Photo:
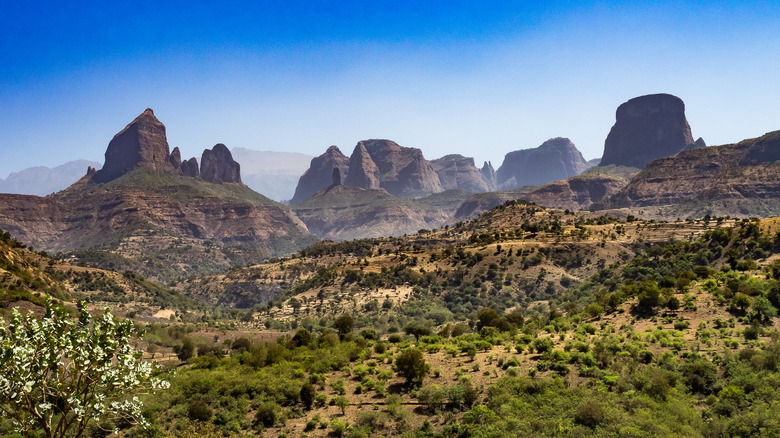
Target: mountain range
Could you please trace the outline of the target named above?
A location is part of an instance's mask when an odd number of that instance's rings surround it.
[[[427,161],[421,150],[380,139],[359,141],[348,158],[334,145],[317,157],[254,151],[217,144],[197,158],[182,159],[179,148],[169,149],[164,126],[148,108],[109,142],[101,170],[89,164],[85,175],[66,189],[44,197],[8,194],[0,195],[0,227],[40,249],[74,255],[81,260],[103,268],[132,269],[165,281],[194,273],[214,272],[232,266],[292,253],[321,239],[338,240],[401,235],[453,225],[511,200],[523,200],[545,206],[571,210],[599,210],[623,217],[630,215],[660,219],[718,214],[745,216],[780,215],[780,167],[777,163],[780,144],[776,133],[730,145],[707,147],[702,139],[693,141],[680,98],[664,94],[633,98],[618,107],[615,124],[606,139],[601,163],[586,162],[569,138],[554,137],[538,147],[508,153],[497,172],[489,162],[477,169],[473,158],[453,154]],[[241,172],[248,167],[259,173],[291,176],[308,161],[308,168],[300,177],[289,207],[257,193],[246,185]],[[236,156],[248,163],[242,167]]]

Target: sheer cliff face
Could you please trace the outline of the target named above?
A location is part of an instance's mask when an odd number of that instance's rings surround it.
[[[95,174],[94,181],[99,182],[106,182],[118,178],[133,168],[144,168],[162,172],[174,169],[169,160],[169,147],[167,142],[165,126],[155,117],[152,109],[148,108],[129,124],[111,140],[105,153],[105,163],[102,169]]]
[[[241,183],[240,170],[240,164],[233,160],[231,153],[225,145],[220,143],[214,146],[211,150],[207,149],[202,153],[200,173],[203,180],[214,183]]]
[[[496,181],[499,189],[506,190],[527,186],[544,184],[572,177],[578,175],[590,167],[574,144],[567,138],[558,138],[548,140],[536,148],[514,151],[507,154],[501,166],[496,173]]]
[[[685,105],[680,98],[667,94],[655,94],[634,98],[620,105],[616,112],[616,121],[606,140],[601,166],[614,165],[642,168],[655,159],[674,155],[684,150],[693,149],[704,146],[704,141],[700,139],[694,142],[689,125],[685,116]]]
[[[349,179],[350,161],[335,145],[329,147],[324,154],[312,159],[309,168],[300,178],[293,197],[290,204],[298,204],[331,184],[333,180],[333,172],[335,167],[339,169],[342,180]]]
[[[421,197],[444,191],[437,174],[419,149],[403,147],[389,140],[366,140],[358,143],[349,159],[343,155],[336,146],[332,146],[322,155],[313,159],[310,167],[301,178],[291,203],[297,204],[331,185],[333,169],[338,167],[344,185],[369,190],[383,189],[393,195],[405,198]]]
[[[403,147],[390,140],[366,140],[358,143],[355,149],[356,153],[363,147],[376,167],[375,176],[381,188],[393,195],[406,198],[412,198],[425,196],[443,191],[439,178],[429,162],[424,158],[420,149]],[[367,187],[357,186],[363,188]]]
[[[496,189],[494,183],[491,188],[490,182],[495,177],[490,175],[492,169],[487,163],[483,166],[484,172],[477,168],[474,163],[474,159],[470,157],[464,157],[460,155],[448,155],[441,158],[430,161],[432,167],[439,177],[443,190],[462,190],[470,192],[484,192]]]

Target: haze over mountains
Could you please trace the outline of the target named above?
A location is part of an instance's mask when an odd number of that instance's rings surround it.
[[[399,145],[391,140],[376,139],[359,141],[348,158],[334,145],[318,157],[237,149],[234,155],[224,143],[205,150],[200,158],[182,159],[178,147],[170,151],[164,126],[148,108],[109,142],[102,170],[90,165],[85,176],[65,190],[45,197],[0,194],[0,227],[43,250],[76,253],[100,266],[133,267],[162,278],[215,270],[264,257],[288,254],[321,239],[342,240],[408,234],[449,225],[475,216],[509,200],[524,200],[550,207],[573,210],[598,209],[624,216],[631,214],[659,219],[711,214],[770,216],[780,214],[780,170],[776,132],[733,145],[705,147],[703,139],[693,141],[681,98],[660,93],[631,99],[617,108],[615,124],[607,137],[601,165],[592,167],[568,138],[554,137],[535,148],[509,152],[497,172],[489,162],[478,168],[472,158],[454,154],[431,160],[425,158],[421,149]],[[308,167],[297,180],[289,207],[269,199],[246,186],[245,167],[280,182],[308,163]],[[287,184],[281,196],[292,194],[293,184]]]

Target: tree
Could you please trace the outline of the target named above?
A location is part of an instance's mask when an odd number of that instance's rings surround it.
[[[337,406],[341,409],[342,415],[345,415],[345,411],[346,407],[350,405],[349,401],[346,397],[342,396],[338,396],[333,399],[335,405]]]
[[[415,342],[419,342],[419,336],[428,336],[432,334],[432,330],[422,322],[416,321],[418,322],[413,322],[407,325],[404,329],[407,334],[415,336]]]
[[[429,368],[424,359],[421,351],[413,348],[404,351],[398,356],[395,362],[398,374],[406,378],[408,383],[421,383]]]
[[[307,410],[311,410],[312,407],[316,398],[316,390],[311,383],[306,382],[301,388],[300,393],[300,398],[302,402]]]
[[[132,393],[141,390],[166,389],[169,383],[157,377],[158,365],[142,361],[142,352],[134,349],[129,343],[134,331],[131,321],[117,321],[107,308],[101,316],[93,319],[81,304],[79,321],[70,319],[62,307],[55,307],[47,296],[45,317],[38,321],[31,312],[25,318],[14,308],[8,326],[0,318],[0,411],[14,422],[18,432],[26,436],[34,429],[49,437],[80,436],[90,427],[109,420],[147,424],[141,413],[142,404]]]
[[[343,314],[334,321],[334,326],[337,330],[339,334],[339,337],[343,339],[345,335],[352,331],[354,324],[354,320],[351,315],[347,314]]]
[[[737,293],[732,299],[732,305],[737,308],[739,308],[742,313],[745,313],[746,310],[751,304],[750,296],[749,298],[746,294],[741,293]]]

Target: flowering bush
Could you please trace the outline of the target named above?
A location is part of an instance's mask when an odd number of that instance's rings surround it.
[[[79,436],[91,425],[105,424],[105,420],[119,420],[147,425],[141,413],[141,402],[132,394],[138,391],[168,388],[168,382],[157,377],[159,366],[141,360],[142,352],[129,345],[134,331],[131,321],[117,321],[108,309],[94,320],[82,304],[78,321],[69,319],[63,307],[55,307],[47,296],[45,318],[38,320],[31,314],[25,317],[15,308],[8,324],[0,318],[0,410],[13,421],[19,432],[25,434],[32,430],[42,431],[46,437]]]

